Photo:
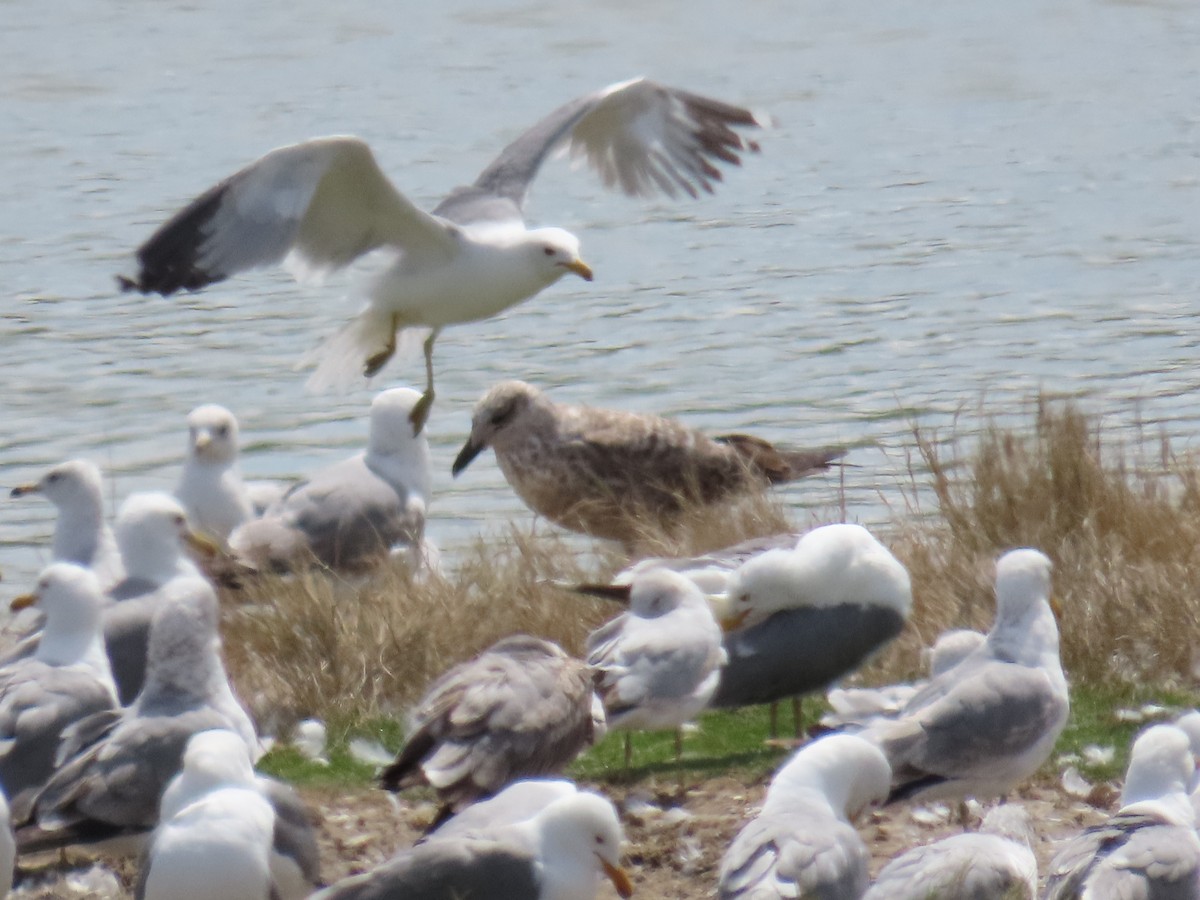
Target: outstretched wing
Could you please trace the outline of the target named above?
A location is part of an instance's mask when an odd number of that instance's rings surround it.
[[[609,86],[561,106],[508,145],[470,187],[459,188],[436,208],[435,214],[460,223],[518,218],[529,187],[548,155],[566,144],[572,156],[585,158],[607,187],[635,196],[649,196],[659,192],[675,198],[681,191],[695,198],[701,191],[710,192],[722,176],[715,163],[740,164],[739,152],[757,152],[758,146],[733,130],[738,127],[759,127],[766,124],[750,110],[639,78]]]
[[[135,278],[118,277],[122,289],[168,295],[181,289],[196,290],[241,271],[287,261],[306,274],[342,268],[361,255],[382,246],[392,246],[409,253],[449,256],[456,244],[444,221],[419,209],[397,191],[379,167],[368,145],[356,137],[326,137],[278,148],[206,191],[164,224],[136,252],[139,268]]]

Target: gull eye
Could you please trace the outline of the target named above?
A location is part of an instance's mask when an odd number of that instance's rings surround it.
[[[594,839],[597,845],[604,845],[605,841],[602,835],[596,835]]]
[[[57,482],[60,478],[60,473],[52,473],[47,476],[47,483],[53,483]]]
[[[228,426],[222,425],[216,429],[216,433],[218,436],[223,438],[227,436],[228,432]]]
[[[553,248],[548,246],[544,246],[543,251],[544,255],[549,256],[553,256],[555,252]]]
[[[173,516],[173,523],[178,527],[182,527],[186,524],[186,520],[184,516],[180,515]]]

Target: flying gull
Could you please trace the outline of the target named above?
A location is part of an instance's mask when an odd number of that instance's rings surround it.
[[[1143,732],[1133,744],[1119,811],[1106,822],[1090,828],[1066,843],[1049,864],[1045,900],[1123,900],[1127,898],[1194,898],[1200,896],[1200,839],[1196,835],[1194,814],[1187,792],[1195,767],[1187,735],[1173,725],[1155,725]]]
[[[739,434],[710,437],[678,421],[657,416],[584,406],[557,404],[537,388],[520,381],[504,381],[487,390],[474,409],[470,434],[452,466],[455,477],[482,451],[490,446],[507,481],[528,507],[564,528],[634,544],[647,520],[664,527],[687,506],[720,502],[734,495],[785,482],[825,469],[845,452],[838,449],[787,451],[758,438]]]
[[[137,251],[137,276],[118,279],[123,289],[168,295],[181,289],[196,290],[250,268],[282,263],[302,277],[342,268],[371,250],[386,249],[396,260],[372,285],[365,310],[311,358],[319,364],[309,383],[315,388],[344,383],[360,368],[367,377],[378,373],[396,350],[398,330],[415,327],[432,329],[424,343],[427,389],[411,416],[419,432],[433,400],[432,346],[443,326],[487,318],[538,293],[569,271],[591,281],[593,271],[580,259],[578,238],[559,228],[526,229],[522,211],[528,189],[546,157],[562,146],[588,161],[607,186],[637,196],[709,193],[722,176],[715,162],[738,164],[740,152],[758,149],[733,129],[765,124],[746,109],[639,78],[609,86],[563,105],[509,144],[472,185],[456,188],[429,214],[419,209],[384,176],[367,144],[356,137],[326,137],[276,149],[203,193],[156,231]]]
[[[395,761],[381,772],[381,785],[392,792],[427,783],[436,790],[447,815],[480,798],[490,796],[517,779],[557,773],[598,738],[592,675],[587,666],[547,640],[518,634],[501,640],[473,659],[453,667],[433,683],[415,711],[410,732]]]
[[[189,431],[187,453],[175,494],[183,505],[192,526],[223,544],[235,528],[254,516],[254,507],[237,467],[238,449],[238,422],[230,410],[215,404],[205,404],[192,410],[186,417]]]
[[[157,822],[160,797],[169,780],[179,771],[187,739],[198,732],[220,727],[236,732],[253,759],[257,753],[257,741],[251,721],[231,691],[219,653],[217,597],[210,586],[200,578],[176,580],[153,620],[149,638],[145,686],[134,702],[125,709],[99,713],[78,722],[67,731],[58,752],[58,769],[35,800],[32,823],[18,830],[18,843],[22,851],[115,840],[114,850],[130,852]]]
[[[892,767],[894,784],[889,802],[905,799],[974,796],[980,798],[1002,795],[1032,775],[1048,757],[1067,720],[1069,711],[1067,683],[1059,660],[1059,634],[1050,600],[1051,560],[1036,550],[1020,549],[1004,554],[996,564],[997,616],[984,644],[955,666],[934,679],[911,699],[896,719],[877,722],[861,733],[880,744]]]
[[[870,853],[850,822],[870,806],[880,804],[888,794],[890,772],[885,758],[875,746],[854,735],[829,735],[804,746],[778,771],[769,786],[761,812],[740,830],[720,864],[718,895],[722,900],[737,898],[776,900],[800,897],[809,900],[857,900],[868,886]]]
[[[54,466],[36,482],[19,485],[11,490],[11,497],[39,493],[55,505],[58,514],[51,553],[52,559],[76,563],[91,568],[106,591],[123,577],[120,554],[111,529],[107,525],[104,515],[102,477],[98,466],[86,460],[75,459]]]
[[[592,632],[587,638],[588,662],[597,672],[597,690],[603,702],[609,728],[622,729],[676,729],[677,758],[682,750],[678,729],[704,709],[717,686],[721,666],[727,657],[721,645],[721,632],[703,594],[690,580],[670,570],[653,570],[637,576],[628,586],[615,588],[584,586],[581,591],[628,597],[629,610]],[[627,767],[631,757],[631,744],[626,734],[625,755]]]
[[[1000,900],[1037,900],[1037,863],[1032,849],[1034,838],[1030,816],[1025,808],[1011,803],[998,805],[987,813],[978,832],[959,834],[906,851],[885,865],[862,900]]]
[[[105,649],[101,623],[104,601],[96,577],[87,569],[68,562],[55,562],[42,571],[33,592],[13,599],[14,611],[33,605],[45,613],[46,621],[32,656],[17,659],[0,668],[0,783],[9,799],[13,817],[19,822],[27,818],[34,798],[54,772],[56,753],[65,728],[92,714],[116,709],[117,695]]]
[[[256,569],[287,570],[312,561],[339,571],[362,571],[380,563],[397,545],[416,548],[422,547],[426,507],[430,501],[431,474],[428,442],[423,432],[414,435],[408,418],[420,395],[409,388],[395,388],[379,393],[371,403],[367,450],[326,467],[296,485],[259,517],[244,524],[230,536],[230,546],[238,559]]]
[[[615,809],[607,799],[586,791],[554,801],[529,820],[495,827],[477,835],[430,840],[400,854],[369,872],[347,878],[314,895],[312,900],[375,900],[386,897],[423,898],[488,898],[492,900],[593,900],[600,877],[607,877],[621,898],[631,897],[634,888],[618,861],[622,834]]]

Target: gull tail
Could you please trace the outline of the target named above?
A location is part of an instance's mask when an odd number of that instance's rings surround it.
[[[384,355],[380,368],[389,361],[387,354],[390,345],[392,352],[409,355],[414,347],[419,347],[429,329],[421,328],[406,328],[395,334],[392,314],[369,306],[332,336],[304,355],[297,364],[296,369],[315,367],[304,386],[311,394],[345,393],[361,381],[364,387],[371,381],[366,374],[368,361],[380,354]]]

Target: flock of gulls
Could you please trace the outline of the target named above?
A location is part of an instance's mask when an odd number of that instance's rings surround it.
[[[367,898],[586,900],[609,888],[627,898],[639,879],[622,868],[622,815],[610,799],[559,777],[567,764],[611,730],[676,729],[705,709],[780,702],[827,689],[832,712],[780,768],[720,860],[718,897],[918,900],[1038,897],[1037,825],[1012,794],[1047,761],[1070,713],[1047,556],[1035,549],[1013,549],[996,560],[994,622],[989,633],[949,632],[936,643],[926,681],[874,690],[836,687],[904,628],[914,603],[907,569],[862,526],[841,523],[747,542],[699,557],[637,559],[608,583],[572,586],[615,602],[620,613],[588,635],[584,660],[535,635],[511,635],[436,679],[414,711],[404,746],[378,778],[386,791],[430,790],[441,808],[424,839],[378,867],[326,885],[320,870],[317,817],[289,786],[254,772],[264,744],[229,682],[222,660],[218,599],[210,574],[322,570],[363,575],[399,555],[419,578],[440,578],[441,556],[424,535],[433,482],[425,431],[434,401],[432,347],[442,327],[494,315],[571,273],[592,280],[575,236],[558,228],[526,229],[521,208],[544,159],[564,148],[625,194],[699,194],[756,145],[739,131],[766,123],[748,110],[637,78],[568,102],[516,139],[477,178],[425,213],[393,187],[362,140],[333,136],[278,149],[222,181],[173,216],[137,251],[138,271],[120,284],[145,293],[196,290],[253,267],[282,263],[302,276],[339,268],[374,250],[389,256],[361,314],[313,355],[315,388],[379,373],[408,332],[424,339],[426,390],[384,389],[371,404],[366,449],[291,485],[243,483],[238,470],[238,420],[222,406],[202,405],[188,415],[188,451],[175,492],[127,495],[109,526],[100,471],[84,459],[60,463],[11,495],[42,495],[58,509],[50,563],[12,608],[39,610],[38,621],[0,659],[0,783],[6,800],[0,838],[0,887],[10,891],[17,857],[81,846],[139,859],[136,897],[152,900]],[[666,529],[679,514],[835,466],[840,449],[788,450],[749,435],[710,436],[663,417],[560,404],[531,384],[510,380],[485,391],[452,471],[457,476],[488,446],[511,487],[534,512],[563,527],[634,547],[646,520]],[[1146,729],[1134,743],[1117,813],[1065,842],[1041,875],[1045,898],[1200,898],[1200,843],[1195,830],[1200,713]],[[935,798],[999,799],[978,828],[900,854],[870,880],[870,855],[854,821],[872,807]]]

